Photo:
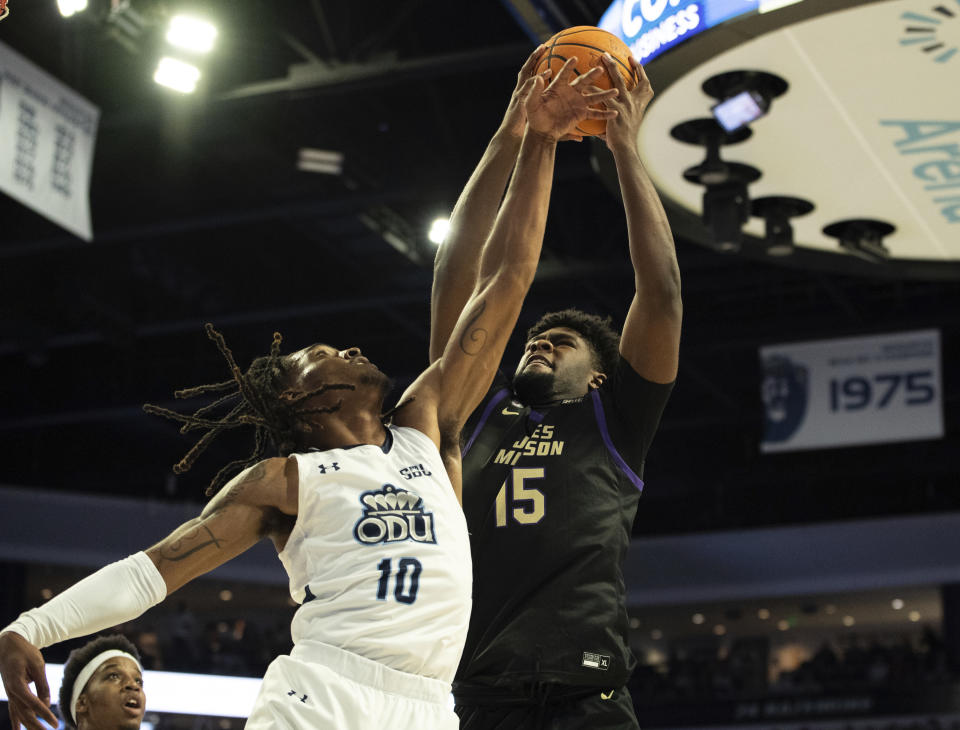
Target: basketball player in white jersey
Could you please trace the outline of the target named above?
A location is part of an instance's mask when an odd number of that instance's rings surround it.
[[[62,682],[59,694],[59,708],[66,730],[139,730],[144,715],[146,699],[144,692],[143,671],[138,650],[124,635],[116,634],[99,637],[72,651],[64,665]]]
[[[380,417],[389,380],[356,349],[316,345],[282,356],[277,335],[269,357],[258,358],[243,374],[219,334],[207,327],[230,364],[234,380],[184,391],[188,395],[238,388],[191,416],[153,409],[183,422],[186,430],[209,429],[178,466],[182,471],[225,427],[255,425],[258,447],[269,441],[282,456],[259,460],[227,483],[199,515],[150,548],[104,568],[43,605],[23,614],[0,634],[0,672],[8,694],[11,722],[40,730],[38,716],[54,723],[39,648],[130,620],[189,581],[211,570],[269,535],[289,573],[291,595],[302,604],[293,621],[294,650],[270,664],[247,728],[360,728],[458,728],[458,721],[446,703],[463,646],[470,612],[471,568],[466,523],[457,501],[460,493],[459,429],[489,387],[537,266],[549,200],[556,144],[581,118],[610,119],[617,113],[590,107],[618,93],[591,90],[591,73],[573,79],[572,58],[552,81],[533,73],[541,48],[525,64],[527,127],[511,186],[481,256],[479,279],[444,352],[402,395],[391,426]],[[210,416],[217,403],[232,408],[221,420]]]

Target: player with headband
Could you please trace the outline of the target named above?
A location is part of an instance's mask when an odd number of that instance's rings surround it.
[[[118,634],[99,637],[72,651],[65,665],[59,698],[59,709],[68,730],[138,730],[145,712],[145,698],[139,653],[134,645],[124,636]]]

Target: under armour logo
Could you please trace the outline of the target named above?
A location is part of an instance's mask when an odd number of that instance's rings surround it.
[[[292,689],[286,694],[289,696],[295,696],[299,694],[297,690]],[[304,696],[298,698],[302,703],[306,703],[308,696],[307,694],[302,695]]]
[[[318,469],[319,468],[322,474],[326,474],[328,468],[334,471],[339,471],[340,469],[338,462],[333,462],[330,467],[324,464],[319,465]]]

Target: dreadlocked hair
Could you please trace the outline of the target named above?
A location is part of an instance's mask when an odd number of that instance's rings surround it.
[[[575,330],[591,345],[593,352],[593,366],[609,376],[615,371],[618,362],[620,337],[610,317],[604,318],[575,309],[567,309],[545,314],[527,331],[527,342],[546,331],[556,327],[565,327]]]
[[[206,497],[212,496],[235,475],[264,458],[271,451],[285,457],[297,448],[299,433],[311,430],[309,415],[335,412],[341,407],[342,401],[327,407],[305,407],[304,400],[331,390],[355,389],[352,384],[325,384],[308,391],[298,391],[285,388],[287,368],[280,350],[282,335],[275,331],[268,355],[254,359],[246,372],[241,371],[222,334],[208,322],[204,329],[226,360],[232,376],[229,380],[177,390],[174,394],[177,399],[185,399],[212,393],[225,393],[189,415],[151,404],[144,404],[144,411],[181,423],[180,433],[201,429],[207,430],[173,468],[175,474],[187,472],[216,437],[225,431],[244,426],[254,426],[254,450],[245,458],[231,461],[219,470],[205,490]],[[226,409],[226,413],[218,418],[212,414]]]

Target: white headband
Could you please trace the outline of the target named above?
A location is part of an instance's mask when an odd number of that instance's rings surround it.
[[[78,699],[88,681],[97,669],[106,661],[115,657],[125,657],[133,661],[140,670],[143,671],[139,661],[132,655],[124,651],[115,649],[111,649],[103,652],[97,655],[85,665],[78,675],[73,687],[70,705],[70,715],[76,725],[76,717],[75,712]]]

